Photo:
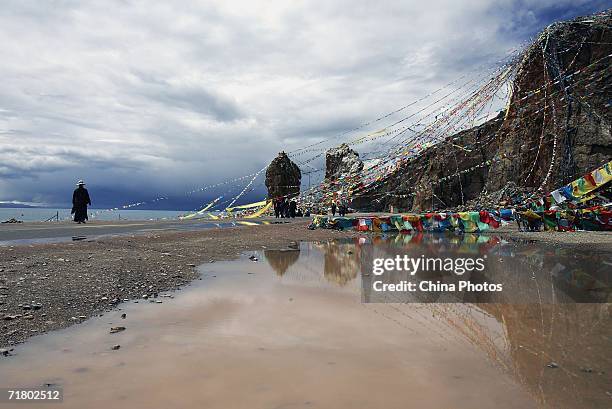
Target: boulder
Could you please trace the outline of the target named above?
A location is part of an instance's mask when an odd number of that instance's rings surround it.
[[[326,151],[326,169],[325,178],[329,180],[337,179],[343,175],[355,175],[360,173],[363,169],[363,163],[360,159],[358,153],[350,148],[347,144],[343,143],[342,145],[330,149]]]
[[[265,182],[268,192],[268,198],[272,198],[289,195],[296,195],[300,192],[301,176],[301,172],[298,166],[289,159],[288,155],[284,152],[280,152],[276,158],[271,162],[266,171],[266,177]]]

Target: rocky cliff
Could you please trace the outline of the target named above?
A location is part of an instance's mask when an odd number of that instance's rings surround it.
[[[387,210],[391,204],[402,211],[420,211],[430,209],[445,209],[478,205],[481,197],[500,197],[508,190],[545,193],[576,178],[612,159],[610,72],[609,68],[612,51],[611,11],[601,14],[553,24],[546,28],[532,45],[525,51],[519,64],[508,109],[484,124],[451,136],[404,164],[375,189],[353,201],[353,208],[376,211]]]
[[[301,172],[298,166],[293,162],[289,158],[285,152],[281,152],[270,164],[266,170],[266,177],[265,182],[268,192],[268,198],[272,198],[289,195],[293,196],[298,194],[300,190],[301,178]]]
[[[326,151],[326,169],[325,178],[329,180],[337,179],[344,175],[355,175],[362,171],[363,167],[363,163],[360,159],[358,153],[350,148],[347,144],[343,144],[338,147],[330,149]]]

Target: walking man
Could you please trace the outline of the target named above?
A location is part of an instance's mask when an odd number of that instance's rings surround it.
[[[85,223],[88,219],[87,210],[87,206],[92,204],[91,203],[90,197],[82,179],[77,184],[77,188],[74,190],[73,195],[72,203],[73,205],[71,213],[74,214],[74,221],[80,224]]]

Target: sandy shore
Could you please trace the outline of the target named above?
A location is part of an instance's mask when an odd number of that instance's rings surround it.
[[[141,302],[163,302],[162,293],[180,288],[198,277],[196,266],[203,263],[232,259],[244,251],[266,248],[284,248],[293,241],[325,240],[356,235],[354,231],[310,230],[306,228],[308,221],[300,221],[287,224],[276,224],[182,232],[170,231],[96,238],[91,241],[0,247],[0,347],[9,347],[34,335],[69,326],[113,308],[123,301],[137,299]],[[552,232],[520,232],[511,225],[488,233],[516,239],[542,241],[554,246],[574,246],[578,249],[595,249],[612,250],[612,234],[601,232],[576,232],[572,233]]]

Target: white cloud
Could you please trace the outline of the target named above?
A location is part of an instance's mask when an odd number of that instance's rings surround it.
[[[485,63],[499,58],[533,31],[538,23],[536,13],[560,2],[461,1],[395,2],[335,1],[330,2],[282,1],[217,1],[163,2],[110,0],[102,2],[5,0],[0,9],[0,76],[4,85],[0,89],[0,199],[59,203],[77,178],[88,178],[90,189],[104,188],[109,201],[130,201],[124,192],[138,192],[141,196],[161,192],[177,192],[258,170],[282,149],[289,150],[343,131],[404,104]],[[111,197],[114,187],[123,197]]]

